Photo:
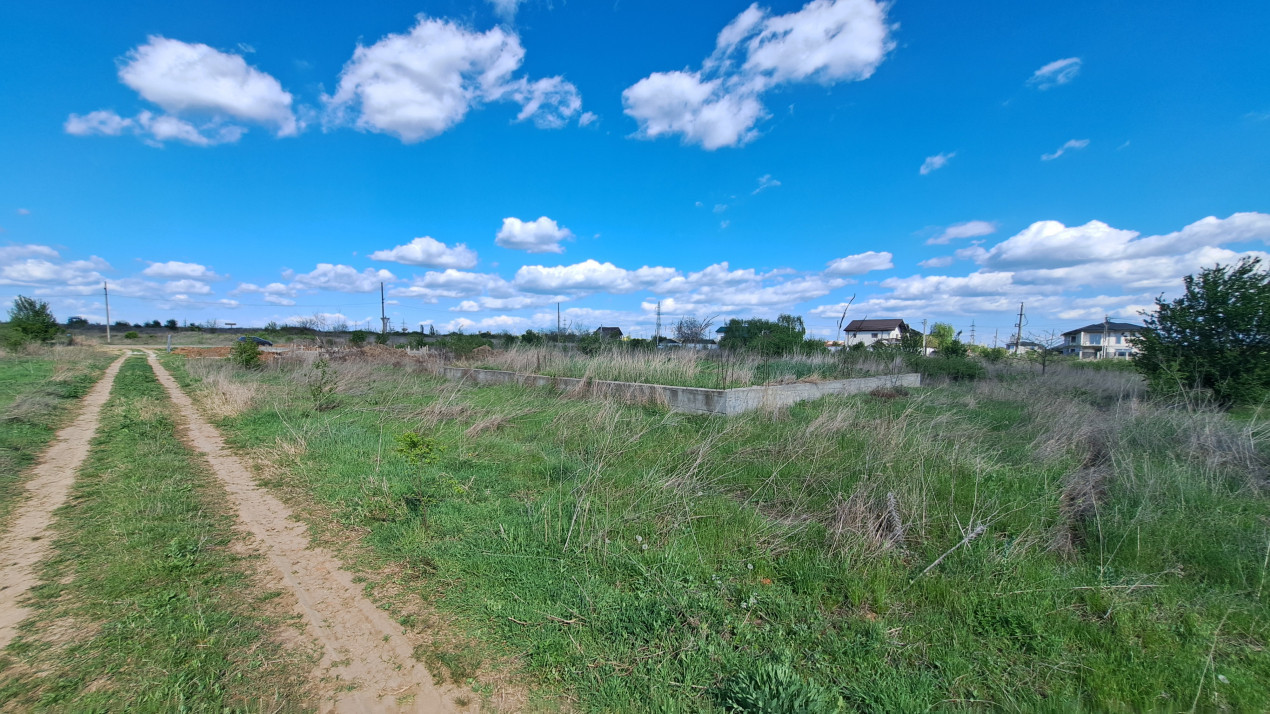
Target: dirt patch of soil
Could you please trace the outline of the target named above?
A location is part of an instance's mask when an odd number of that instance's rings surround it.
[[[232,347],[224,346],[226,347],[179,347],[173,348],[172,353],[189,357],[220,358],[228,357],[231,353]]]
[[[152,354],[148,356],[156,374],[181,413],[190,444],[206,456],[213,472],[223,484],[238,515],[239,526],[248,533],[247,546],[263,554],[271,566],[279,586],[294,595],[308,634],[320,644],[323,656],[313,677],[322,712],[456,712],[461,710],[433,680],[426,668],[413,657],[413,648],[399,624],[373,604],[330,551],[311,545],[304,525],[292,517],[289,507],[259,486],[241,461],[227,449],[219,432],[201,417],[188,397]]]
[[[8,528],[0,537],[0,649],[6,647],[16,634],[18,624],[30,613],[20,602],[21,598],[38,583],[35,565],[47,555],[52,546],[49,529],[54,511],[66,501],[78,470],[88,454],[90,443],[98,429],[101,410],[108,399],[115,378],[127,354],[111,364],[104,375],[84,398],[78,415],[72,423],[58,432],[54,442],[34,469],[27,485],[27,499],[17,508]]]

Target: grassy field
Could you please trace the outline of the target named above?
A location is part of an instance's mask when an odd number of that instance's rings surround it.
[[[22,475],[54,437],[56,430],[67,422],[78,399],[86,394],[115,357],[107,352],[81,348],[33,348],[27,351],[0,354],[0,522],[7,515],[24,482]]]
[[[369,547],[406,565],[408,584],[478,644],[422,655],[478,688],[490,662],[514,659],[536,685],[561,692],[583,711],[915,711],[932,709],[1085,710],[1264,710],[1270,707],[1270,610],[1266,585],[1270,540],[1268,429],[1260,412],[1237,421],[1201,406],[1151,403],[1133,373],[1053,368],[1048,376],[999,368],[992,379],[896,393],[825,399],[784,410],[728,418],[679,415],[652,408],[565,398],[545,390],[506,386],[480,388],[443,382],[397,363],[278,361],[262,372],[237,371],[223,361],[169,359],[188,383],[201,385],[231,443],[265,463],[273,484],[303,492]]]
[[[278,592],[252,593],[248,560],[231,552],[232,518],[203,464],[191,455],[175,433],[174,409],[142,356],[129,358],[117,378],[92,453],[78,477],[71,502],[57,514],[55,554],[43,569],[44,585],[34,592],[36,613],[24,626],[25,634],[0,654],[0,709],[7,711],[267,712],[299,710],[304,702],[301,654],[283,652],[271,632],[286,623],[269,614]]]
[[[673,349],[651,350],[608,350],[589,356],[575,350],[563,350],[552,347],[519,346],[481,356],[476,367],[552,376],[718,389],[783,383],[809,379],[819,381],[907,371],[901,363],[879,359],[869,355],[848,355],[849,360],[830,354],[800,356],[766,357],[727,351]]]

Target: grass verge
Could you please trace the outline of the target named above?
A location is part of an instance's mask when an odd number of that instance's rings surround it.
[[[90,390],[114,358],[112,354],[83,347],[59,347],[0,354],[0,523],[6,518],[25,481],[24,473],[54,437],[57,430],[69,420],[77,400]]]
[[[177,437],[174,409],[143,357],[132,357],[123,365],[102,416],[101,428],[67,505],[57,514],[54,556],[43,566],[43,585],[34,591],[36,614],[23,625],[23,635],[0,656],[0,708],[28,711],[290,711],[303,709],[303,666],[282,650],[274,635],[283,624],[270,603],[279,595],[254,589],[249,560],[233,552],[232,516],[206,468]]]
[[[1264,424],[1232,421],[1226,414],[1142,400],[1134,375],[1110,372],[1003,373],[973,384],[826,400],[728,418],[689,416],[506,385],[482,388],[446,383],[405,369],[339,362],[335,409],[314,409],[311,365],[283,361],[253,373],[200,365],[217,390],[250,390],[253,400],[219,419],[230,443],[265,464],[274,485],[304,491],[378,554],[404,564],[403,581],[477,642],[466,651],[434,647],[420,656],[481,686],[484,659],[513,656],[541,687],[563,690],[587,711],[835,711],[909,711],[951,708],[1042,710],[1265,709],[1270,706],[1270,610],[1266,582],[1270,547],[1269,438]]]

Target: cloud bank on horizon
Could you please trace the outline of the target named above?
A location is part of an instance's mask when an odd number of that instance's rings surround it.
[[[393,248],[370,252],[370,260],[444,269],[409,273],[323,262],[307,272],[280,269],[280,280],[263,286],[242,282],[219,298],[212,285],[229,279],[208,266],[178,261],[151,262],[136,274],[124,277],[100,256],[68,260],[49,245],[19,245],[0,248],[0,284],[39,296],[54,296],[100,320],[104,317],[87,298],[100,292],[103,281],[110,280],[112,295],[148,300],[158,311],[182,308],[214,312],[243,307],[240,296],[259,295],[267,305],[295,306],[299,296],[320,296],[323,305],[367,304],[351,296],[377,294],[383,285],[400,306],[432,306],[455,313],[502,312],[477,319],[461,317],[415,321],[445,330],[521,330],[554,326],[556,313],[540,311],[555,302],[570,305],[563,313],[574,323],[619,324],[647,332],[659,303],[664,315],[771,316],[819,300],[805,311],[811,316],[836,319],[848,304],[820,300],[848,286],[859,292],[862,275],[896,272],[893,253],[873,250],[828,260],[823,270],[733,268],[726,260],[694,271],[668,266],[624,267],[591,259],[561,265],[521,264],[508,279],[498,272],[477,272],[478,254],[463,244],[450,246],[427,236]],[[968,315],[1006,311],[1026,301],[1031,312],[1060,320],[1096,320],[1107,314],[1131,318],[1151,306],[1153,296],[1178,288],[1181,277],[1204,267],[1256,256],[1270,264],[1270,253],[1257,248],[1270,245],[1270,213],[1244,212],[1224,218],[1206,217],[1167,234],[1146,236],[1095,220],[1074,227],[1050,220],[1037,222],[990,246],[976,244],[953,251],[946,262],[930,258],[927,267],[974,266],[966,275],[893,274],[872,282],[873,292],[851,305],[852,315]],[[945,227],[929,244],[946,245],[953,240],[990,235],[997,229],[990,221],[970,221]],[[635,296],[638,308],[598,310],[580,305],[583,299],[600,296]],[[345,310],[324,314],[331,320],[370,319]],[[281,318],[294,323],[310,316],[294,312]],[[1094,296],[1080,296],[1086,288],[1098,291]],[[494,240],[504,237],[507,223]]]

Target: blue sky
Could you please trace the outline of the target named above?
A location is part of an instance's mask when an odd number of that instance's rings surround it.
[[[1265,252],[1270,235],[1270,56],[1264,42],[1270,7],[1262,2],[875,3],[870,0],[746,3],[496,1],[463,3],[136,3],[105,13],[90,3],[10,3],[0,6],[0,133],[0,303],[22,294],[46,296],[58,316],[102,318],[101,281],[112,284],[112,318],[262,323],[322,314],[328,322],[377,320],[379,281],[386,282],[393,323],[497,331],[554,325],[557,300],[573,326],[617,325],[636,334],[651,333],[654,304],[661,299],[665,318],[803,314],[814,332],[827,336],[852,294],[850,316],[951,322],[982,340],[1009,333],[1019,302],[1028,303],[1028,331],[1074,327],[1109,316],[1127,320],[1200,267]]]

